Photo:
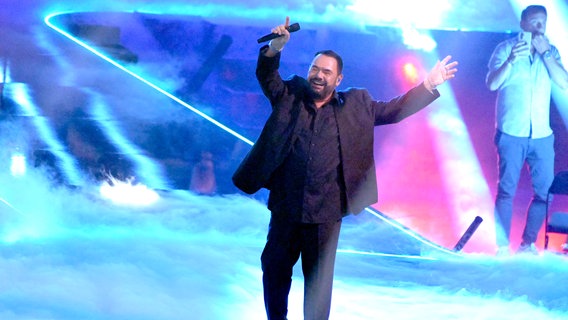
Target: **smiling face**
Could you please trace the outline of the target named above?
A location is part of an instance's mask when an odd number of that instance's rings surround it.
[[[337,60],[333,57],[323,54],[319,54],[314,57],[309,69],[307,79],[313,94],[314,100],[319,101],[327,101],[331,96],[336,88],[341,82],[343,75],[339,73]]]

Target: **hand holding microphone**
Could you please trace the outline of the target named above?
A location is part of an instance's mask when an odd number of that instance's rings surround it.
[[[273,32],[258,39],[257,42],[260,43],[270,40],[269,47],[273,50],[278,52],[281,51],[290,38],[290,32],[294,32],[300,29],[299,23],[295,23],[291,25],[289,23],[289,17],[286,17],[285,24],[276,27],[271,30]]]
[[[274,33],[270,33],[258,39],[257,40],[258,43],[260,43],[268,41],[283,36],[282,34]],[[298,31],[299,29],[300,31],[300,27],[299,23],[294,23],[290,25],[285,29],[289,32],[289,33]]]

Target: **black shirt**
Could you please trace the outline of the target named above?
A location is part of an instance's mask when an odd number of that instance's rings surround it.
[[[340,220],[345,210],[344,191],[341,184],[342,179],[340,161],[339,135],[333,104],[338,101],[334,98],[332,102],[318,109],[312,104],[305,104],[301,111],[306,120],[298,123],[303,127],[296,128],[297,134],[290,152],[278,171],[277,185],[272,188],[269,201],[269,208],[273,213],[287,215],[291,221],[306,223],[321,223]]]

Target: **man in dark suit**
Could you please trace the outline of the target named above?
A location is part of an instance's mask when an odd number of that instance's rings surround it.
[[[288,30],[289,20],[287,16],[285,24],[275,27],[272,32],[281,36],[260,49],[256,75],[262,89],[272,106],[272,112],[258,140],[233,176],[234,184],[246,193],[253,193],[264,187],[270,190],[268,204],[271,214],[267,242],[261,257],[265,305],[268,319],[286,319],[288,298],[293,268],[301,254],[304,279],[304,319],[329,319],[335,258],[342,218],[350,213],[358,213],[377,200],[377,192],[373,151],[374,126],[395,123],[417,112],[439,97],[436,87],[455,75],[457,62],[449,63],[450,55],[437,63],[424,82],[406,93],[387,102],[373,100],[367,90],[350,88],[344,91],[335,90],[342,80],[343,63],[340,56],[331,50],[318,52],[311,63],[307,78],[296,76],[284,81],[278,71],[281,52],[290,37]]]

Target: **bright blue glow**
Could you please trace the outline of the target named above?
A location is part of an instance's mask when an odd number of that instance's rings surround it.
[[[253,145],[252,141],[248,139],[204,113],[188,104],[141,76],[123,66],[119,63],[77,38],[74,37],[51,22],[51,19],[55,17],[67,13],[55,13],[47,16],[44,20],[47,25],[53,29],[91,52],[106,61],[161,93],[200,116],[249,145]],[[365,209],[377,217],[427,246],[440,251],[454,255],[461,255],[446,248],[437,245],[423,238],[410,230],[403,227],[395,222],[376,213],[370,208]],[[362,251],[352,251],[351,253],[359,252],[361,254],[371,254],[373,253]],[[400,258],[406,258],[403,254]]]
[[[494,245],[495,234],[493,224],[493,201],[489,188],[470,138],[467,128],[454,95],[448,83],[438,88],[441,94],[440,98],[425,110],[436,150],[440,175],[445,185],[444,194],[451,208],[452,223],[450,232],[458,239],[477,215],[484,219],[484,225],[476,231],[479,235],[475,238],[483,245],[479,246],[491,252]]]
[[[51,21],[52,18],[67,13],[55,13],[47,16],[44,20],[47,25],[56,31],[88,50],[94,54],[147,85],[164,95],[210,122],[249,145],[253,145],[253,142],[235,131],[194,107],[183,101],[165,90],[139,75],[129,70],[114,60],[77,38],[58,27],[54,25]]]
[[[351,4],[347,6],[347,10],[354,14],[358,14],[360,19],[367,24],[373,24],[377,21],[384,24],[389,24],[402,27],[429,28],[434,25],[440,25],[445,15],[452,7],[449,0],[411,1],[402,0],[394,1],[358,0],[353,0]]]
[[[1,78],[2,76],[2,83],[10,83],[12,82],[11,77],[9,65],[7,61],[0,61],[3,65],[4,66],[0,69],[2,73]]]
[[[438,259],[434,257],[423,256],[411,255],[391,254],[375,252],[365,252],[354,250],[343,249],[339,249],[336,251],[343,253],[349,254],[364,255],[370,256],[385,257],[395,258],[399,259],[418,260],[433,260],[431,261],[438,260]],[[455,254],[454,252],[450,252],[450,253]]]
[[[79,172],[77,164],[74,158],[69,155],[63,145],[57,138],[51,125],[46,118],[42,116],[33,102],[28,91],[28,87],[24,84],[20,83],[12,83],[7,90],[13,100],[21,107],[24,112],[23,116],[29,116],[39,134],[39,136],[49,148],[50,151],[59,159],[62,170],[68,182],[72,185],[83,185],[84,182]]]
[[[0,197],[0,203],[4,204],[2,205],[0,205],[0,209],[1,208],[4,206],[9,208],[15,212],[17,213],[21,213],[11,204],[6,200]],[[0,210],[0,212],[5,212],[1,210]]]
[[[100,190],[102,197],[108,199],[114,203],[114,204],[130,206],[148,206],[157,202],[160,198],[157,192],[148,188],[144,185],[138,184],[133,184],[129,181],[124,182],[114,179],[111,176],[112,185],[106,181],[101,185]]]
[[[412,238],[418,241],[424,245],[433,249],[447,253],[453,255],[460,256],[462,255],[446,248],[440,246],[424,238],[407,228],[393,220],[388,218],[371,208],[367,208],[364,210],[400,231],[406,234]],[[363,253],[367,252],[360,252]]]
[[[16,153],[11,156],[11,164],[10,169],[12,176],[16,176],[15,177],[24,175],[26,171],[26,158],[23,154],[19,153]]]
[[[91,107],[92,120],[96,121],[103,130],[102,131],[107,137],[123,154],[131,159],[135,163],[137,170],[136,169],[137,177],[147,185],[153,188],[164,189],[168,189],[167,184],[162,177],[161,168],[153,161],[144,155],[142,151],[129,141],[125,137],[121,132],[120,128],[117,127],[112,120],[112,116],[109,111],[101,96],[95,92],[89,91],[88,93],[92,100]]]
[[[423,32],[411,26],[406,26],[402,28],[402,37],[403,42],[409,49],[418,50],[422,50],[426,52],[432,52],[437,46],[437,44],[433,38],[427,32]]]

